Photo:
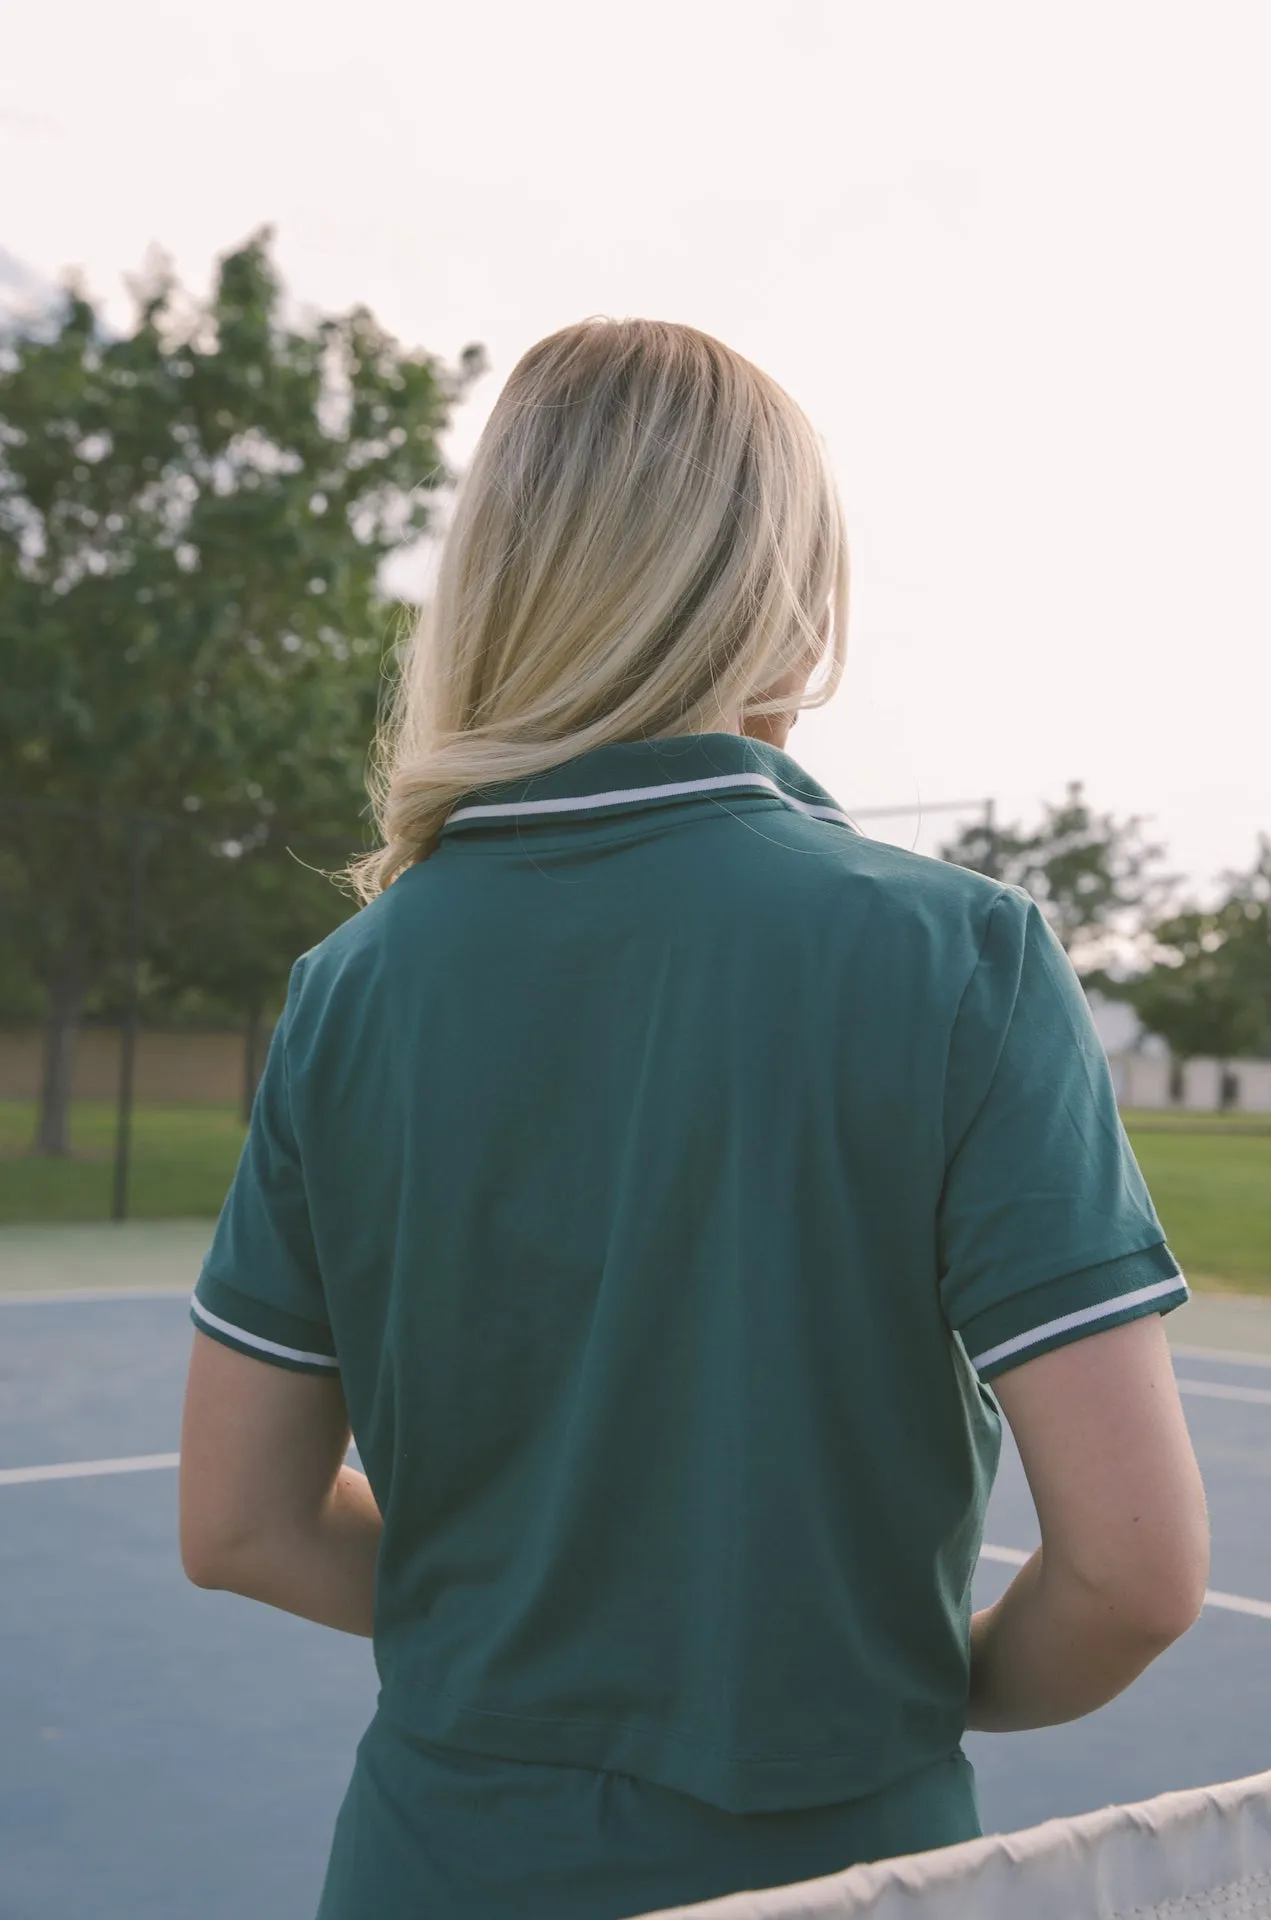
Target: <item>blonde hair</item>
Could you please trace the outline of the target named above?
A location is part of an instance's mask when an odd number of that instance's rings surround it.
[[[595,316],[545,338],[525,352],[500,394],[460,486],[441,554],[434,593],[404,651],[394,696],[377,738],[368,785],[383,846],[350,866],[349,879],[365,901],[434,850],[445,818],[460,798],[481,787],[533,775],[607,743],[720,730],[720,723],[790,711],[792,699],[771,696],[794,668],[812,670],[830,646],[828,675],[798,706],[823,707],[838,689],[845,665],[849,559],[842,510],[825,447],[801,409],[770,377],[723,343],[687,325]]]

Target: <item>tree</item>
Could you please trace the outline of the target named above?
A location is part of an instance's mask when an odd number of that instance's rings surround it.
[[[44,995],[46,1046],[37,1148],[65,1152],[73,1040],[87,996],[128,943],[128,880],[139,833],[148,838],[151,883],[162,867],[155,850],[200,820],[217,820],[222,843],[247,847],[299,828],[341,835],[351,853],[362,837],[363,771],[381,680],[389,613],[376,584],[385,555],[427,530],[436,494],[452,481],[437,447],[453,405],[485,368],[483,349],[467,347],[455,372],[391,339],[365,309],[305,323],[288,317],[266,230],[221,260],[210,300],[190,299],[162,263],[136,283],[133,330],[112,338],[87,295],[73,286],[47,321],[16,327],[0,345],[0,717],[0,821],[6,841],[1,869],[14,941]],[[150,886],[148,925],[163,914]]]
[[[1271,1057],[1271,836],[1262,835],[1253,868],[1246,874],[1227,872],[1221,878],[1227,894],[1209,910],[1190,905],[1157,923],[1151,930],[1156,956],[1153,965],[1128,980],[1108,982],[1108,993],[1129,1003],[1146,1029],[1165,1038],[1176,1058],[1207,1056],[1223,1062],[1242,1057]]]
[[[939,850],[941,858],[1023,888],[1033,896],[1086,984],[1104,985],[1106,974],[1099,962],[1107,958],[1117,943],[1140,936],[1145,923],[1177,886],[1177,877],[1151,871],[1164,853],[1162,846],[1143,842],[1141,815],[1119,822],[1110,814],[1094,815],[1083,797],[1083,782],[1071,782],[1063,803],[1045,803],[1042,825],[1030,835],[1017,825],[1001,828],[990,818],[973,824]]]
[[[307,834],[282,837],[275,831],[250,845],[214,838],[172,847],[178,870],[165,878],[163,918],[148,944],[143,1003],[148,1016],[229,1020],[244,1025],[243,1108],[247,1118],[263,1062],[265,1025],[282,1005],[289,971],[298,953],[317,943],[354,911],[354,901],[331,885],[322,869],[347,858],[348,836]]]

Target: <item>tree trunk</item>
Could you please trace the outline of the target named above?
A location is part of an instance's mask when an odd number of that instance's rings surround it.
[[[245,1124],[250,1123],[252,1107],[263,1068],[262,1045],[262,1023],[259,1009],[254,1009],[249,1015],[246,1025],[244,1035],[242,1116]]]
[[[48,1011],[44,1029],[43,1068],[40,1106],[33,1151],[47,1155],[66,1155],[70,1152],[69,1123],[75,1053],[84,991],[82,982],[74,972],[67,971],[58,976],[50,986]]]

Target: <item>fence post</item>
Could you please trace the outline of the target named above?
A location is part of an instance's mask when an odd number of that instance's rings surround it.
[[[127,918],[127,975],[124,1017],[121,1032],[112,1207],[112,1219],[118,1223],[127,1217],[136,1047],[138,1021],[143,843],[140,826],[133,822],[129,833],[129,872]]]
[[[984,803],[984,820],[983,825],[986,841],[986,864],[984,869],[986,876],[995,879],[999,877],[999,868],[994,799],[990,797]]]
[[[259,1008],[254,1007],[248,1016],[244,1030],[242,1116],[244,1124],[250,1123],[255,1095],[261,1076],[261,1032],[262,1020]]]

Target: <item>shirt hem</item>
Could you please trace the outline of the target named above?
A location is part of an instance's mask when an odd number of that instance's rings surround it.
[[[382,1692],[378,1712],[404,1733],[436,1745],[505,1760],[572,1766],[633,1776],[704,1801],[735,1814],[785,1811],[858,1799],[884,1791],[948,1757],[959,1747],[964,1729],[958,1715],[916,1755],[912,1750],[901,1755],[899,1741],[861,1737],[869,1757],[857,1751],[810,1758],[805,1755],[740,1757],[689,1744],[671,1730],[581,1721],[563,1721],[456,1706],[411,1684],[412,1710],[408,1718],[395,1711],[390,1693]]]

